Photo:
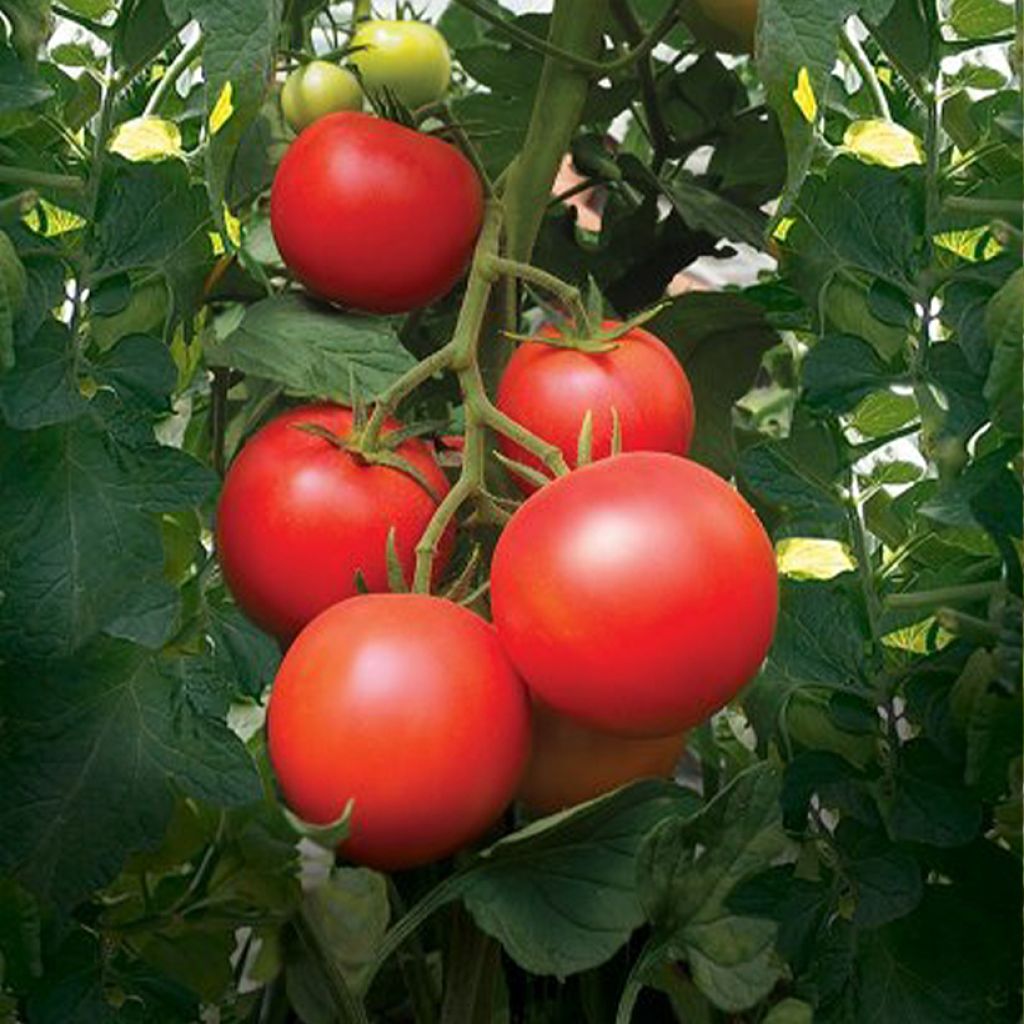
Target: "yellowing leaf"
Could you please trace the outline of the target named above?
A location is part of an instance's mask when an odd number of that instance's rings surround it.
[[[920,139],[913,133],[901,125],[883,119],[857,120],[847,128],[844,138],[844,150],[856,156],[864,162],[892,168],[925,163],[924,147]]]
[[[776,546],[776,557],[778,569],[781,575],[800,580],[827,580],[856,568],[856,562],[847,545],[835,540],[815,538],[788,538],[778,542]]]
[[[216,258],[225,254],[226,250],[223,238],[219,232],[212,231],[208,233],[213,254]]]
[[[936,617],[932,616],[922,621],[891,632],[882,637],[882,642],[885,646],[918,654],[925,654],[944,648],[954,639],[953,635],[940,627],[936,627]]]
[[[34,232],[40,233],[47,238],[52,238],[83,227],[87,222],[84,217],[56,205],[41,197],[35,207],[27,213],[23,219],[26,226]]]
[[[172,122],[153,116],[141,116],[119,124],[112,134],[109,144],[110,151],[118,154],[128,160],[135,162],[158,161],[172,157],[183,157],[181,133],[177,125]]]
[[[225,228],[228,238],[233,246],[237,249],[241,244],[241,226],[240,221],[231,211],[225,202],[223,209],[223,215]]]
[[[209,129],[211,135],[216,135],[234,113],[233,98],[233,87],[231,81],[226,81],[209,116]]]
[[[792,95],[795,102],[808,122],[813,124],[817,120],[818,104],[807,67],[800,67],[797,79],[797,85]]]
[[[796,222],[794,218],[790,217],[782,217],[778,222],[772,233],[772,237],[778,241],[783,242],[785,241],[790,231]]]

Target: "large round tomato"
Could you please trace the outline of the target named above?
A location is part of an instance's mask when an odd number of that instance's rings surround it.
[[[345,110],[358,110],[362,108],[363,94],[359,82],[352,72],[325,61],[315,60],[291,72],[282,89],[281,98],[282,110],[292,130],[299,132],[327,114]]]
[[[482,833],[511,801],[521,776],[529,748],[529,708],[525,689],[505,657],[492,626],[458,605],[434,596],[363,595],[330,608],[302,630],[284,658],[273,687],[268,710],[269,754],[286,803],[305,821],[322,825],[338,819],[353,800],[350,835],[340,848],[354,860],[384,870],[410,867],[450,854]]]
[[[706,45],[718,51],[732,53],[748,53],[753,51],[758,14],[758,0],[696,0],[684,7],[684,19],[696,38]]]
[[[372,94],[388,89],[407,107],[413,110],[439,100],[447,90],[450,81],[451,61],[449,49],[443,35],[431,25],[413,20],[372,20],[361,23],[349,44],[353,49],[350,59],[359,71],[365,88]]]
[[[570,465],[576,465],[579,436],[588,410],[593,423],[592,459],[601,459],[611,455],[614,417],[618,417],[623,451],[638,450],[664,451],[684,455],[689,450],[694,428],[694,402],[691,387],[682,367],[665,344],[646,330],[635,328],[616,340],[616,348],[601,354],[545,344],[542,340],[526,342],[517,348],[501,378],[497,398],[499,408],[534,433],[560,448]],[[498,443],[508,457],[542,470],[541,461],[504,437]],[[541,338],[558,336],[553,327],[540,331]],[[523,491],[534,490],[533,485],[517,479]],[[611,320],[603,325],[608,330],[616,325]]]
[[[686,740],[685,734],[651,738],[622,737],[593,729],[534,702],[533,708],[531,753],[518,795],[525,806],[535,813],[549,814],[594,798],[626,784],[644,778],[665,778],[671,776],[681,756]]]
[[[369,312],[396,313],[423,306],[444,295],[459,279],[471,255],[482,222],[483,196],[480,180],[470,162],[450,144],[395,123],[356,112],[343,112],[325,116],[306,129],[290,146],[277,171],[271,193],[271,224],[283,260],[306,286],[326,299]]]
[[[577,470],[533,494],[511,519],[498,542],[492,566],[491,590],[494,621],[509,657],[538,697],[556,710],[605,731],[629,736],[670,735],[695,725],[730,700],[757,671],[770,645],[777,615],[777,578],[773,548],[756,515],[734,489],[708,470],[688,460],[664,453],[626,453]]]
[[[340,406],[321,404],[295,408],[264,426],[244,447],[228,471],[217,512],[217,547],[225,578],[240,607],[261,627],[287,641],[323,609],[357,593],[357,571],[371,591],[387,591],[387,537],[394,527],[396,552],[407,579],[411,578],[415,559],[415,547],[448,484],[429,447],[417,439],[405,440],[396,452],[420,472],[434,493],[433,497],[412,475],[397,468],[368,464],[324,438],[300,429],[305,423],[320,426],[345,439],[352,432],[352,411]],[[451,550],[451,533],[444,540],[436,566],[440,573]],[[399,425],[389,420],[384,435]]]

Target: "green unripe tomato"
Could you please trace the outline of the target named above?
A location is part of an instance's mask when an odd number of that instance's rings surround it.
[[[356,76],[347,70],[324,61],[315,60],[292,72],[285,81],[281,96],[282,109],[286,119],[294,131],[299,132],[320,118],[328,114],[348,110],[361,110],[363,102],[362,90]]]
[[[695,0],[684,8],[684,20],[696,38],[707,46],[718,51],[732,53],[749,53],[753,51],[758,12],[758,0]]]
[[[374,20],[363,23],[354,34],[351,44],[355,49],[350,59],[358,69],[367,92],[372,93],[389,89],[410,110],[435,102],[443,96],[450,82],[451,60],[447,43],[441,33],[430,24],[409,20]]]
[[[12,316],[16,317],[24,307],[27,294],[27,275],[24,267],[8,235],[0,230],[0,275],[2,279]]]

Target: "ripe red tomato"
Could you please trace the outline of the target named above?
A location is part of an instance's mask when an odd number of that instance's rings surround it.
[[[341,112],[318,119],[291,144],[277,171],[271,194],[271,225],[283,260],[306,286],[323,297],[356,309],[380,313],[404,312],[427,304],[444,295],[457,282],[470,258],[482,222],[483,194],[479,178],[469,161],[450,144],[391,122],[358,112]]]
[[[522,774],[529,747],[529,708],[525,688],[508,662],[491,625],[451,601],[422,595],[363,595],[330,608],[303,630],[284,658],[273,687],[268,710],[269,754],[286,803],[304,820],[322,825],[338,819],[353,799],[350,835],[340,849],[354,860],[385,871],[408,867],[446,856],[480,835],[511,801]]]
[[[534,813],[549,814],[594,798],[633,781],[648,777],[663,778],[671,776],[682,754],[686,740],[685,734],[651,738],[620,737],[590,728],[534,702],[533,708],[531,753],[517,797]]]
[[[436,500],[410,475],[396,468],[361,463],[356,455],[340,449],[329,440],[298,429],[301,424],[319,424],[344,439],[352,430],[352,412],[342,406],[319,404],[295,408],[271,421],[248,441],[227,472],[217,514],[217,548],[226,581],[240,606],[259,626],[287,641],[322,610],[357,593],[355,578],[358,570],[370,591],[387,591],[387,535],[394,526],[396,551],[406,579],[412,579],[416,545],[436,507]],[[400,444],[396,452],[420,472],[440,499],[449,487],[428,445],[412,438]],[[450,553],[453,537],[449,531],[441,547],[434,571],[441,573]],[[400,425],[391,419],[386,425],[384,435]]]
[[[772,545],[752,509],[726,482],[696,463],[666,453],[626,453],[579,469],[538,491],[516,512],[499,539],[492,564],[491,591],[494,620],[505,649],[532,691],[549,706],[588,725],[625,736],[663,736],[690,728],[730,700],[757,671],[771,643],[778,610],[777,575]]]
[[[646,330],[635,328],[616,340],[617,347],[606,353],[591,353],[552,346],[540,341],[525,342],[515,351],[500,381],[496,405],[523,426],[560,448],[570,465],[576,466],[579,436],[587,411],[591,411],[593,426],[592,460],[604,458],[612,453],[613,408],[618,416],[623,451],[651,450],[686,455],[694,432],[694,402],[691,387],[682,367],[665,344]],[[540,470],[544,468],[538,459],[502,436],[499,441],[503,454]],[[517,484],[528,494],[535,486],[516,477]],[[541,330],[540,337],[557,337],[554,327]],[[608,329],[618,325],[608,320],[603,326]]]

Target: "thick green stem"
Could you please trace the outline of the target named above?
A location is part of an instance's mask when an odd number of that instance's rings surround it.
[[[592,73],[549,55],[543,67],[523,148],[510,169],[504,193],[507,215],[507,255],[521,263],[529,261],[551,194],[553,182],[578,124],[589,92]],[[550,24],[549,43],[585,59],[591,59],[599,52],[608,18],[607,0],[557,0]]]
[[[1022,209],[1021,204],[1018,200],[1004,199],[989,199],[980,197],[964,196],[953,196],[944,200],[942,204],[944,210],[951,212],[974,214],[993,218],[1006,217],[1020,220]]]

